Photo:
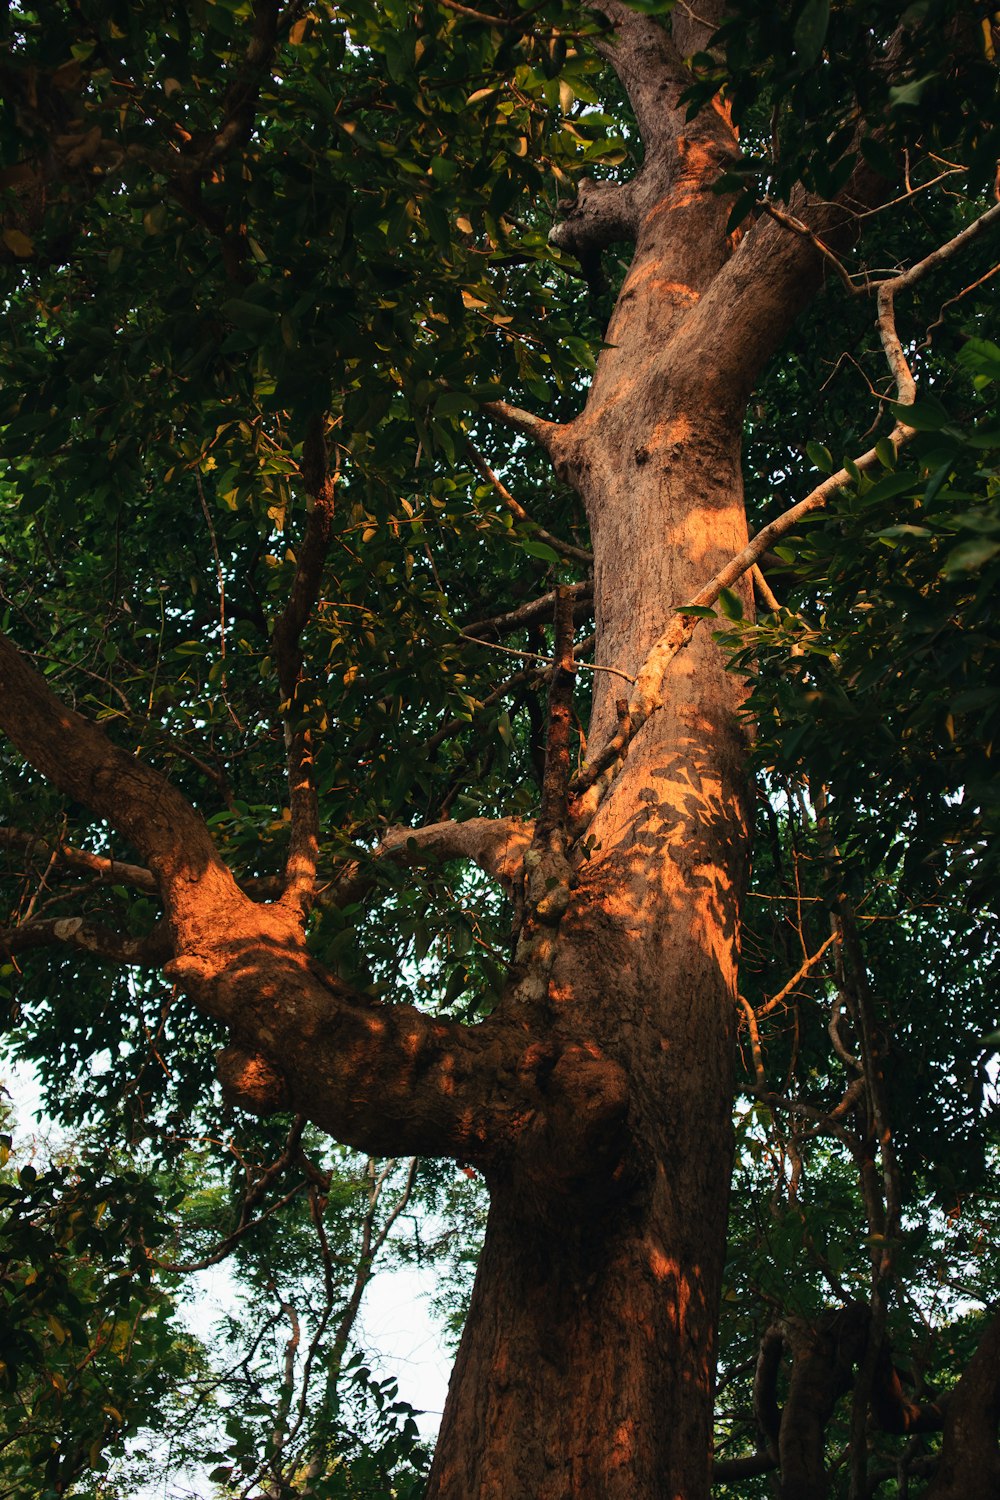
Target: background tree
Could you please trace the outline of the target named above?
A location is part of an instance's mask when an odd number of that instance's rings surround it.
[[[486,1238],[427,1493],[702,1497],[711,1484],[716,1364],[723,1370],[714,1480],[743,1492],[867,1494],[931,1470],[930,1496],[995,1493],[998,1325],[968,1310],[991,1301],[990,1247],[971,1236],[991,1150],[982,1063],[991,1028],[994,633],[989,596],[1000,548],[990,390],[1000,359],[982,324],[1000,208],[990,205],[998,148],[994,30],[973,5],[840,3],[480,10],[455,4],[284,8],[264,0],[182,7],[40,6],[4,17],[5,515],[0,721],[8,737],[8,968],[16,1048],[39,1063],[64,1113],[126,1122],[151,1172],[173,1173],[190,1138],[239,1139],[250,1176],[230,1234],[303,1181],[318,1204],[330,1169],[301,1144],[305,1122],[367,1156],[440,1158],[427,1187],[446,1199],[466,1168],[490,1189]],[[267,1439],[242,1431],[221,1484],[343,1494],[344,1464],[326,1439],[291,1449],[287,1380]],[[738,1216],[725,1257],[736,1097]],[[748,858],[754,805],[763,820],[752,881]],[[332,1343],[328,1411],[346,1351]],[[298,1310],[284,1298],[291,1363]]]

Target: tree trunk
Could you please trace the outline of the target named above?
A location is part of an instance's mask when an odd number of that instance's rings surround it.
[[[662,708],[647,722],[590,830],[595,842],[561,929],[549,995],[554,1033],[591,1039],[628,1077],[627,1135],[623,1158],[597,1162],[593,1173],[566,1191],[558,1176],[559,1139],[552,1139],[553,1182],[527,1190],[512,1171],[491,1176],[492,1205],[475,1293],[445,1412],[429,1494],[435,1500],[486,1497],[705,1497],[710,1476],[716,1319],[722,1279],[730,1170],[736,965],[747,837],[738,724],[739,681],[724,670],[723,655],[707,634],[674,662]],[[622,433],[629,451],[588,443],[588,499],[595,541],[598,662],[634,676],[678,604],[742,543],[745,536],[735,439],[727,447],[689,426],[689,444],[676,439],[677,426],[651,410]],[[590,742],[614,728],[614,701],[628,685],[611,672],[598,674]]]

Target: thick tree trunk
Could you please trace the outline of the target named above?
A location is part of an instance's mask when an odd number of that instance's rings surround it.
[[[740,688],[708,634],[674,662],[663,704],[630,747],[630,757],[590,829],[595,842],[561,929],[549,995],[554,1033],[593,1040],[628,1076],[628,1114],[624,1156],[602,1162],[569,1193],[558,1185],[559,1138],[554,1138],[550,1196],[496,1173],[486,1242],[468,1324],[454,1374],[429,1492],[433,1500],[497,1497],[665,1497],[702,1500],[709,1486],[717,1307],[721,1290],[731,1158],[731,1112],[739,914],[747,841],[738,710]],[[620,442],[587,440],[584,493],[591,511],[595,545],[599,662],[634,676],[675,608],[745,540],[736,440],[682,425],[641,398]],[[602,672],[595,696],[591,743],[613,730],[622,678]]]

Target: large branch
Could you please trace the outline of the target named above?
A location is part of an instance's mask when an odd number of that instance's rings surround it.
[[[627,1101],[624,1074],[593,1045],[537,1042],[522,1026],[491,1020],[474,1029],[424,1014],[409,1006],[387,1007],[350,988],[315,962],[305,949],[298,915],[285,904],[256,905],[243,894],[218,856],[202,818],[163,776],[113,744],[99,728],[60,702],[8,639],[0,635],[0,725],[28,761],[56,786],[111,823],[146,858],[166,903],[175,957],[164,970],[207,1013],[228,1027],[234,1042],[220,1058],[220,1074],[231,1098],[265,1112],[291,1108],[348,1144],[369,1152],[448,1155],[498,1169],[512,1155],[515,1138],[526,1136],[538,1149],[517,1152],[525,1170],[549,1173],[552,1132],[570,1135],[565,1168],[570,1176],[596,1149],[616,1150]],[[467,838],[460,824],[441,831],[439,848],[448,856]],[[492,856],[501,868],[505,855],[498,846]]]
[[[212,953],[189,954],[169,965],[166,973],[231,1030],[233,1041],[218,1058],[218,1070],[228,1100],[255,1112],[299,1112],[342,1142],[373,1154],[443,1155],[478,1164],[485,1172],[509,1170],[515,1158],[525,1171],[550,1172],[554,1133],[569,1132],[559,1169],[571,1177],[596,1151],[619,1151],[628,1095],[623,1072],[594,1045],[539,1040],[520,1022],[506,1022],[497,1014],[475,1028],[422,1013],[410,1005],[385,1006],[354,992],[308,957],[289,932],[288,913],[259,907],[257,924],[244,934],[232,925]]]
[[[24,757],[59,790],[82,803],[123,835],[145,860],[157,882],[175,931],[192,937],[200,928],[205,893],[218,900],[238,895],[232,875],[220,859],[204,820],[163,775],[112,743],[103,731],[54,696],[43,676],[35,670],[7,638],[0,633],[0,726]]]
[[[483,402],[482,412],[494,421],[534,441],[556,462],[565,444],[568,427],[561,423],[547,420],[509,403],[501,401]]]

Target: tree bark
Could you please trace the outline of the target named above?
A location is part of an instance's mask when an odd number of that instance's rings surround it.
[[[1000,1491],[1000,1442],[997,1435],[1000,1422],[1000,1312],[995,1312],[976,1351],[962,1375],[950,1399],[945,1418],[941,1458],[933,1479],[926,1492],[925,1500],[993,1500]]]

